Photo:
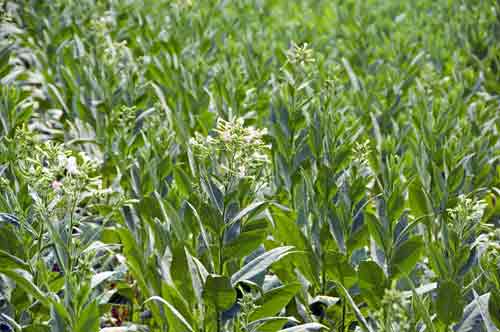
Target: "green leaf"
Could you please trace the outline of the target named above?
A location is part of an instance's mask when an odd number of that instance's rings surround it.
[[[317,323],[308,323],[296,326],[285,329],[280,330],[277,332],[314,332],[328,329],[327,327],[321,324]]]
[[[362,324],[363,328],[367,330],[369,332],[374,332],[370,325],[369,325],[364,317],[361,312],[361,311],[353,299],[350,295],[348,291],[343,285],[339,284],[338,285],[344,297],[350,305],[353,310],[358,321]]]
[[[385,289],[387,286],[387,280],[385,275],[383,271],[378,264],[372,261],[365,261],[360,263],[358,270],[358,275],[359,285],[361,292],[363,296],[371,307],[375,309],[379,306],[382,299],[384,295]]]
[[[204,287],[203,293],[203,297],[207,303],[212,303],[216,307],[218,311],[228,310],[236,301],[236,292],[232,286],[229,277],[211,274],[207,277]]]
[[[293,317],[283,317],[267,317],[250,322],[247,327],[250,331],[269,332],[275,332],[279,330],[284,324],[290,321],[297,323],[300,323]]]
[[[360,89],[359,79],[358,78],[354,72],[349,62],[346,58],[342,58],[341,60],[348,74],[349,80],[350,78],[351,85],[354,91],[359,91]]]
[[[205,281],[208,276],[205,268],[201,263],[197,264],[196,258],[192,256],[186,248],[184,248],[188,267],[192,284],[193,290],[198,302],[202,303],[203,286]],[[200,271],[200,268],[204,270]]]
[[[22,288],[25,292],[29,294],[39,301],[48,308],[50,305],[50,301],[46,294],[45,294],[30,280],[26,276],[30,275],[26,272],[21,273],[20,270],[15,270],[7,268],[0,267],[0,272],[9,278],[16,282],[16,285]]]
[[[266,205],[268,203],[265,201],[259,201],[251,204],[240,211],[239,212],[236,216],[234,216],[231,220],[226,226],[227,227],[246,217],[246,216],[250,217],[255,214],[261,211],[262,207]]]
[[[274,288],[264,294],[256,303],[259,307],[254,311],[250,317],[251,320],[256,320],[272,315],[279,313],[282,308],[286,306],[295,295],[302,287],[300,283],[293,283]]]
[[[413,305],[415,309],[415,311],[423,320],[427,327],[432,332],[436,332],[436,330],[430,314],[429,315],[429,311],[422,300],[419,293],[417,291],[413,282],[410,278],[406,277],[405,278],[405,279],[412,289],[412,295]]]
[[[436,312],[438,317],[444,324],[449,325],[453,322],[459,321],[461,319],[464,307],[464,304],[460,287],[453,281],[449,280],[447,281],[440,282],[437,290],[436,307]]]
[[[224,204],[223,200],[223,196],[221,192],[214,183],[210,180],[205,180],[202,176],[200,179],[202,189],[203,189],[205,193],[209,198],[211,202],[213,207],[215,207],[218,211],[220,216],[223,214],[223,208]]]
[[[424,242],[420,236],[415,236],[402,244],[396,248],[391,260],[390,265],[391,277],[395,278],[399,276],[409,274],[418,261],[422,254],[424,247]]]
[[[224,255],[229,258],[240,258],[248,255],[258,247],[263,241],[268,233],[267,230],[253,230],[255,231],[242,232],[236,239],[225,246],[224,251]]]
[[[28,264],[19,258],[13,255],[12,255],[5,251],[0,249],[0,265],[4,268],[10,268],[28,270],[29,268],[29,264]]]
[[[186,202],[187,205],[191,210],[200,228],[201,237],[206,248],[210,248],[210,242],[208,238],[208,234],[200,217],[197,211],[194,206],[190,203]],[[213,272],[215,270],[214,265],[214,260],[213,258],[210,250],[207,250],[210,261],[210,266]]]
[[[328,277],[335,281],[340,283],[348,288],[352,287],[357,281],[356,272],[348,260],[347,256],[341,252],[335,251],[329,251],[326,255],[325,262],[325,266]]]
[[[267,269],[271,265],[275,262],[279,260],[290,253],[293,247],[289,246],[283,246],[270,250],[255,258],[244,266],[238,271],[232,275],[231,280],[231,285],[234,287],[237,283],[242,281],[249,280],[255,276],[261,273]]]
[[[152,296],[143,303],[147,303],[151,301],[157,301],[165,305],[165,306],[168,310],[173,316],[176,319],[176,326],[170,326],[175,330],[179,330],[180,331],[184,330],[183,327],[192,332],[194,332],[193,328],[177,309],[171,304],[167,301],[161,297],[157,296]],[[174,329],[177,326],[178,329]]]
[[[52,305],[50,308],[50,331],[53,332],[65,332],[67,331],[66,322],[63,316],[59,314],[58,310]]]
[[[429,214],[430,209],[429,208],[429,203],[427,197],[424,192],[424,190],[422,186],[418,180],[416,180],[411,182],[408,189],[408,196],[409,194],[408,200],[411,211],[414,217],[419,218]]]
[[[87,305],[80,314],[77,319],[75,328],[75,332],[98,332],[100,324],[100,318],[98,306],[96,301],[93,301]]]
[[[182,241],[187,236],[180,218],[177,212],[171,205],[167,200],[162,199],[158,192],[155,191],[154,194],[157,201],[159,205],[164,221],[171,225],[177,238]]]
[[[496,327],[500,330],[500,292],[499,290],[495,290],[491,292],[488,302],[488,311],[491,318],[491,319]]]
[[[192,181],[183,169],[179,167],[176,167],[173,172],[176,185],[180,193],[186,197],[190,196],[192,191],[192,187],[191,183]]]

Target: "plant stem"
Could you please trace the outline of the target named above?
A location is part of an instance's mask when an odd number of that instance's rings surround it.
[[[341,330],[339,331],[344,332],[345,330],[345,323],[346,307],[346,299],[344,296],[343,300],[342,309],[342,315],[341,326]]]
[[[77,199],[77,195],[76,194],[73,200],[70,212],[70,222],[68,238],[68,270],[67,272],[71,273],[72,269],[73,259],[72,260],[73,242],[73,237],[74,217],[73,219],[74,212],[76,208]]]
[[[221,315],[218,310],[216,310],[216,314],[217,328],[217,332],[221,332]]]

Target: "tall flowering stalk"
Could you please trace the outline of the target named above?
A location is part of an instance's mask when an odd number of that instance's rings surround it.
[[[264,138],[267,133],[267,129],[258,129],[252,126],[244,126],[244,120],[240,118],[231,121],[227,121],[219,118],[214,132],[215,136],[203,136],[198,133],[189,141],[198,160],[203,163],[209,162],[212,164],[210,171],[214,175],[222,177],[225,187],[229,190],[232,185],[241,180],[251,180],[255,182],[261,182],[264,176],[263,172],[266,165],[270,163],[268,153],[271,146],[265,143]]]
[[[70,272],[74,266],[74,259],[73,255],[76,248],[73,237],[78,225],[78,217],[76,212],[78,205],[86,205],[90,200],[97,199],[106,194],[102,187],[100,177],[94,176],[97,167],[94,161],[88,158],[85,154],[76,152],[66,149],[64,145],[51,142],[40,142],[24,130],[18,130],[14,139],[18,142],[18,153],[17,168],[23,177],[33,202],[35,216],[39,220],[37,245],[38,249],[36,260],[42,259],[43,241],[46,231],[55,232],[60,232],[59,224],[65,229],[64,234],[59,236],[65,239],[66,250],[68,254],[66,258],[58,257],[66,272]]]
[[[235,213],[234,209],[239,209],[240,205],[239,193],[245,194],[244,200],[250,197],[254,197],[267,182],[265,170],[267,165],[270,161],[268,155],[270,148],[264,141],[267,130],[244,125],[244,121],[241,117],[230,121],[218,119],[213,135],[204,136],[198,133],[189,142],[199,166],[201,186],[204,192],[203,200],[208,201],[218,212],[219,219],[212,234],[217,241],[216,245],[218,253],[218,269],[214,273],[224,276],[224,268],[225,262],[224,247],[227,243],[226,235],[228,229],[235,225],[231,220]],[[222,330],[222,318],[220,310],[215,310],[217,328],[218,332]],[[262,201],[257,204],[262,205]]]
[[[484,200],[474,200],[463,195],[460,195],[456,207],[447,210],[450,218],[449,224],[451,229],[457,234],[460,239],[467,240],[472,236],[473,236],[480,226],[481,220],[487,205]]]

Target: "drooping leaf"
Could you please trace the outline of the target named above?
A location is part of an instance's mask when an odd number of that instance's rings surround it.
[[[189,331],[194,332],[193,328],[192,327],[189,323],[175,307],[167,301],[161,297],[157,296],[153,296],[149,298],[143,303],[147,303],[151,301],[157,301],[163,304],[164,304],[167,309],[173,316],[176,320],[175,323],[178,323],[175,325],[180,329],[178,330],[186,329]],[[172,326],[172,328],[175,328],[175,326]]]
[[[338,285],[339,287],[342,292],[342,294],[345,298],[351,307],[354,312],[357,319],[361,324],[363,328],[369,332],[374,332],[372,328],[367,322],[360,309],[354,300],[349,293],[349,292],[343,285],[339,284]]]
[[[293,247],[289,246],[282,247],[278,247],[266,252],[249,262],[238,271],[234,273],[231,277],[231,285],[234,287],[237,283],[242,281],[249,280],[255,276],[261,273],[267,269],[271,265],[285,256],[291,253]]]
[[[231,225],[244,218],[247,216],[251,216],[262,209],[262,207],[266,205],[268,203],[265,201],[258,201],[252,203],[240,211],[231,219],[228,225]]]
[[[39,301],[48,308],[50,305],[50,299],[29,279],[26,277],[29,275],[26,271],[22,272],[20,270],[16,270],[8,268],[0,267],[0,272],[11,279],[16,282],[16,285],[20,287],[27,293],[32,296]]]
[[[13,255],[12,255],[5,251],[0,249],[0,265],[4,268],[21,269],[28,270],[29,268],[29,264],[28,264],[19,258]]]

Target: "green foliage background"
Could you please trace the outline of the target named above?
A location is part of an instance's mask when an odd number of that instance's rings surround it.
[[[498,331],[500,327],[500,166],[500,97],[500,1],[391,0],[294,0],[186,0],[182,1],[96,0],[0,0],[0,331],[64,332],[185,331],[223,332],[394,331]]]

